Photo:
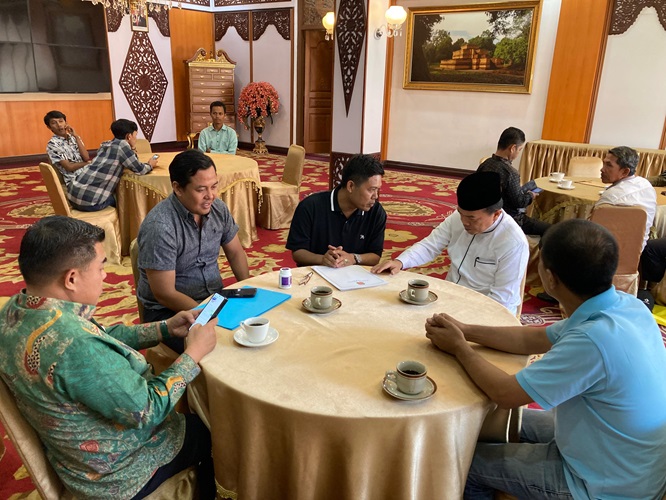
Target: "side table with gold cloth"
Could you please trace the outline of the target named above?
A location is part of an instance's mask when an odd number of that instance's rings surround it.
[[[440,279],[425,277],[439,300],[423,307],[402,303],[398,295],[417,274],[403,271],[394,276],[381,275],[389,284],[373,288],[342,292],[334,288],[333,296],[342,302],[340,309],[325,315],[307,313],[301,305],[313,286],[329,284],[316,273],[305,287],[297,285],[310,268],[293,269],[293,287],[285,291],[293,297],[265,314],[280,335],[276,342],[264,347],[244,347],[234,343],[233,332],[218,327],[218,347],[201,361],[202,374],[188,390],[190,405],[210,424],[216,477],[221,494],[242,500],[301,499],[334,500],[350,498],[367,500],[461,498],[467,473],[484,418],[494,406],[470,379],[454,358],[434,348],[425,336],[425,320],[435,312],[446,312],[465,322],[515,326],[519,322],[506,308],[478,293]],[[431,399],[418,402],[399,401],[382,392],[383,375],[401,360],[417,360],[425,364],[438,389]],[[526,358],[476,346],[479,352],[495,365],[513,375],[525,366]],[[277,291],[277,271],[243,281],[237,286],[254,286]]]
[[[545,222],[554,223],[573,218],[581,218],[586,219],[590,217],[595,203],[599,200],[601,193],[608,185],[601,182],[600,178],[565,178],[573,180],[574,189],[570,190],[559,188],[557,183],[551,182],[549,176],[535,179],[536,185],[544,190],[535,199],[530,208],[530,215]],[[655,188],[657,199],[657,206],[653,226],[657,237],[666,236],[666,195],[662,194],[666,192],[666,188]]]
[[[542,140],[526,142],[519,168],[522,183],[526,182],[531,179],[547,176],[552,172],[562,172],[566,174],[570,159],[575,156],[595,156],[603,159],[605,155],[612,146]],[[666,150],[660,150],[641,148],[634,148],[639,154],[639,163],[637,167],[636,174],[644,177],[655,176],[666,170]]]
[[[261,185],[258,165],[255,160],[241,156],[212,153],[208,153],[215,163],[219,183],[218,196],[225,202],[239,227],[239,239],[242,246],[247,249],[257,238],[256,219],[261,197]],[[141,223],[149,211],[156,205],[171,194],[172,190],[168,168],[177,152],[160,153],[157,166],[151,173],[141,177],[126,170],[117,189],[117,205],[120,224],[123,255],[129,255],[129,244],[137,235]],[[152,153],[138,154],[140,161],[146,162],[151,158]]]

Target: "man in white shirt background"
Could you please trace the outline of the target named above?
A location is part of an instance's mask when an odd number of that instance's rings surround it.
[[[656,210],[656,192],[648,180],[635,174],[639,159],[638,154],[634,149],[624,146],[620,146],[609,150],[604,159],[601,171],[601,178],[602,182],[611,184],[602,194],[600,198],[595,204],[595,208],[605,204],[628,206],[639,206],[645,209],[647,213],[646,227],[643,248],[649,237],[649,233],[652,226]]]
[[[450,215],[427,237],[400,254],[396,259],[380,263],[372,268],[373,273],[388,271],[393,275],[402,269],[423,265],[431,261],[447,249],[451,263],[446,279],[486,295],[516,314],[522,302],[522,282],[526,269],[529,253],[528,243],[523,232],[514,219],[504,212],[500,186],[500,176],[495,172],[476,172],[463,179],[457,189],[458,209]]]

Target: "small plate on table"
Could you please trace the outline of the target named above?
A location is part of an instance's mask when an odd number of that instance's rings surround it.
[[[391,396],[397,399],[405,401],[420,401],[428,399],[433,396],[437,389],[437,385],[430,377],[426,377],[426,384],[424,390],[416,394],[407,394],[400,391],[397,387],[397,383],[384,377],[382,385],[384,391]]]
[[[271,344],[276,341],[279,336],[278,332],[275,328],[269,327],[268,333],[266,338],[262,342],[256,343],[250,341],[242,327],[235,331],[233,337],[236,342],[241,345],[248,347],[258,347],[265,346]]]
[[[427,305],[432,303],[438,300],[438,296],[434,292],[430,291],[428,293],[428,298],[423,301],[415,301],[409,297],[407,289],[400,291],[399,295],[400,299],[404,302],[413,305]]]
[[[558,189],[568,190],[572,190],[575,189],[575,186],[566,187],[562,185],[558,184]]]
[[[308,312],[318,314],[327,314],[332,312],[340,308],[342,304],[340,300],[332,296],[332,303],[330,307],[326,309],[319,309],[312,306],[310,298],[304,299],[302,303],[303,306]]]

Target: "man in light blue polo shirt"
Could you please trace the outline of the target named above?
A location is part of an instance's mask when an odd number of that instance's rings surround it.
[[[464,498],[492,499],[495,489],[523,498],[623,499],[627,498],[660,499],[666,492],[666,353],[659,329],[647,308],[635,297],[616,291],[612,283],[618,260],[618,245],[612,235],[600,226],[586,220],[568,220],[551,227],[543,237],[539,273],[547,293],[559,300],[568,318],[547,327],[488,327],[462,324],[446,314],[436,315],[426,321],[427,336],[436,347],[455,356],[475,383],[501,408],[514,408],[535,401],[547,411],[529,410],[524,411],[520,443],[498,444],[478,443],[468,476]],[[543,357],[515,375],[508,375],[491,364],[473,350],[468,341],[503,351],[520,354],[545,353]]]
[[[226,106],[220,101],[215,101],[210,104],[210,113],[212,121],[212,125],[201,131],[198,141],[198,148],[205,153],[218,153],[235,155],[237,150],[238,140],[236,132],[233,128],[229,127],[224,124],[224,120],[226,112]]]

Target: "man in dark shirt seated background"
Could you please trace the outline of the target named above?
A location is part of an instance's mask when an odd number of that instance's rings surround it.
[[[526,216],[525,210],[538,194],[532,190],[537,187],[532,180],[521,187],[519,173],[512,165],[512,161],[518,157],[524,146],[525,140],[525,135],[523,131],[514,127],[509,127],[503,131],[498,142],[496,153],[481,163],[477,170],[479,172],[488,171],[497,172],[500,176],[504,210],[514,218],[525,234],[542,236],[551,224]]]
[[[386,212],[378,201],[379,191],[384,170],[380,161],[370,155],[357,155],[350,160],[343,170],[340,185],[332,191],[315,193],[301,201],[295,211],[288,238],[286,248],[292,251],[293,260],[300,266],[313,265],[325,265],[331,267],[344,267],[350,265],[359,264],[372,266],[378,263],[382,254],[386,221]]]

